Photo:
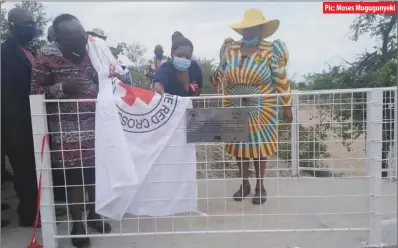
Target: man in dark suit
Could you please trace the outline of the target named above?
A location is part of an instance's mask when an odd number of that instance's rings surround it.
[[[35,219],[37,204],[37,182],[36,178],[34,153],[29,99],[31,78],[31,69],[35,59],[35,53],[31,46],[31,42],[36,35],[36,28],[35,23],[31,14],[25,10],[20,8],[14,8],[8,12],[8,21],[11,35],[6,41],[1,44],[1,141],[2,163],[4,163],[4,157],[7,155],[13,170],[14,176],[14,185],[17,196],[19,199],[18,213],[19,219],[19,225],[23,227],[29,227],[33,226]]]

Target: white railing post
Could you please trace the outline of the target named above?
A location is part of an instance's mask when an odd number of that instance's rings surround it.
[[[398,178],[398,89],[394,89],[393,92],[394,107],[393,111],[394,117],[394,125],[393,146],[391,147],[392,153],[392,170],[391,175],[392,173],[391,179],[396,181]]]
[[[40,173],[42,173],[41,204],[40,202],[41,227],[43,246],[46,248],[58,248],[58,241],[55,237],[57,232],[54,201],[53,196],[52,177],[50,153],[49,146],[49,140],[46,139],[47,144],[44,145],[43,160],[41,156],[43,137],[48,133],[46,109],[44,95],[32,95],[30,98],[30,102],[32,121],[32,125],[34,145],[36,168],[37,177],[39,182]]]
[[[291,126],[291,158],[292,176],[295,177],[299,176],[299,95],[293,95],[292,98],[292,114],[293,120]]]
[[[367,94],[367,108],[366,145],[367,167],[368,174],[370,177],[370,212],[371,210],[370,219],[370,228],[368,244],[371,245],[380,245],[382,242],[381,209],[382,182],[382,132],[383,110],[383,90],[375,88],[370,90]]]

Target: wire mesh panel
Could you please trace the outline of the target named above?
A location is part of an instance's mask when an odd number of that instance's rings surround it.
[[[91,162],[94,150],[91,142],[94,136],[93,114],[94,110],[92,100],[67,101],[44,100],[40,97],[32,97],[32,109],[47,104],[47,113],[32,112],[33,127],[45,126],[35,137],[36,153],[39,157],[40,138],[47,126],[44,120],[48,120],[48,133],[50,137],[50,152],[52,161],[38,166],[38,171],[48,170],[47,178],[43,185],[47,195],[41,203],[42,219],[45,247],[52,248],[59,241],[65,248],[70,246],[68,238],[93,238],[94,247],[152,247],[161,243],[163,247],[239,247],[243,245],[258,245],[265,247],[358,247],[361,242],[374,242],[383,239],[375,234],[384,232],[374,222],[390,219],[396,214],[396,160],[392,147],[396,145],[396,89],[379,89],[380,94],[370,95],[371,89],[341,91],[297,92],[289,94],[232,96],[204,96],[193,99],[193,108],[249,108],[249,143],[196,143],[196,156],[198,196],[198,211],[160,217],[126,215],[121,221],[107,220],[93,213],[94,199],[92,191],[96,183],[93,179],[94,166]],[[283,97],[293,97],[293,123],[283,121],[289,118],[289,109],[280,103]],[[67,215],[55,218],[53,208],[67,208]],[[82,223],[82,229],[76,231],[76,222]],[[297,165],[298,178],[292,168]],[[367,147],[379,148],[370,152]],[[392,180],[381,180],[381,175]],[[383,118],[377,119],[377,110]],[[55,193],[54,201],[51,190]]]

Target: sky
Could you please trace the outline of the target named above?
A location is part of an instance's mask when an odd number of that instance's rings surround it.
[[[218,2],[183,2],[176,3],[168,2],[78,2],[50,2],[44,4],[49,18],[55,18],[58,14],[68,13],[74,15],[79,19],[87,31],[96,28],[102,28],[108,35],[107,43],[113,47],[119,42],[131,43],[136,42],[142,43],[147,49],[147,57],[153,56],[154,45],[161,44],[164,48],[166,55],[170,54],[172,32],[179,30],[194,43],[194,55],[199,58],[204,57],[217,59],[223,40],[228,37],[238,40],[240,36],[231,29],[228,24],[240,22],[246,9],[251,8],[259,8],[267,19],[280,19],[280,26],[276,33],[268,38],[269,42],[279,38],[286,43],[290,56],[290,60],[288,64],[288,73],[290,78],[295,81],[301,81],[307,73],[320,72],[329,65],[335,65],[353,60],[357,55],[365,51],[372,51],[374,42],[367,35],[355,43],[349,39],[349,26],[357,15],[323,15],[321,2],[304,3],[282,2]]]

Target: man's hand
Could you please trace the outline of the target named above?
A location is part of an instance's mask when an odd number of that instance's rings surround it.
[[[287,123],[291,123],[293,119],[292,114],[292,107],[290,106],[285,106],[284,109],[283,113],[284,121]]]
[[[115,77],[121,81],[123,81],[123,78],[121,74],[120,76],[120,74],[115,72],[111,72],[108,77],[111,78]]]
[[[157,82],[155,82],[153,86],[153,88],[154,92],[158,93],[162,95],[164,95],[165,91],[163,85],[161,83]]]
[[[86,81],[82,79],[67,79],[67,81],[62,84],[62,89],[65,94],[69,94],[71,95],[78,94],[83,92],[86,84]]]

